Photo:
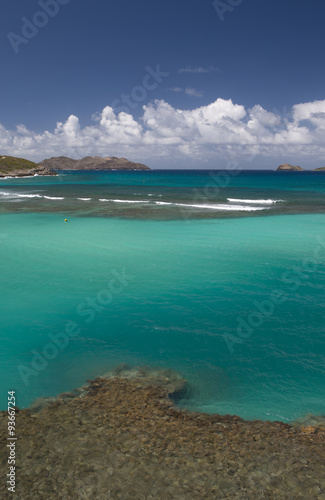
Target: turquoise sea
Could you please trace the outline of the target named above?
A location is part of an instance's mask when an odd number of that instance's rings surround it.
[[[177,403],[188,408],[211,413],[236,414],[247,419],[280,420],[288,422],[307,414],[325,415],[325,343],[324,339],[325,233],[325,173],[252,171],[227,173],[199,171],[106,172],[78,172],[61,174],[57,177],[38,177],[18,179],[0,179],[0,241],[1,325],[0,409],[6,409],[7,390],[15,390],[19,407],[25,407],[38,397],[50,396],[79,387],[88,379],[103,374],[122,362],[132,365],[148,365],[177,370],[189,380],[191,391]]]

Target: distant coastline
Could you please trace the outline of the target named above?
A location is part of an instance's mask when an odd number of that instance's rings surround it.
[[[325,171],[325,167],[321,167],[314,169],[310,170],[306,170],[299,166],[294,166],[287,163],[285,163],[280,165],[279,165],[276,171],[295,171],[295,172],[299,171],[308,172],[321,171]]]
[[[39,165],[42,168],[52,169],[56,171],[67,170],[148,170],[146,171],[152,170],[147,166],[140,163],[133,162],[125,158],[111,157],[88,156],[77,160],[67,157],[61,156],[59,157],[52,157],[52,158],[43,160]]]
[[[0,178],[30,177],[36,175],[47,176],[49,175],[54,176],[58,175],[56,171],[75,170],[95,170],[99,171],[110,170],[121,170],[125,171],[140,170],[151,171],[149,167],[143,164],[133,162],[125,158],[109,157],[102,158],[98,156],[92,157],[87,157],[77,160],[62,156],[46,159],[39,163],[32,162],[26,159],[4,155],[0,157]]]
[[[0,158],[0,179],[20,178],[38,176],[57,176],[60,172],[87,171],[153,171],[147,165],[140,163],[131,161],[125,158],[111,157],[89,156],[79,159],[74,159],[64,156],[52,157],[44,160],[39,163],[33,162],[24,158],[2,155]],[[313,169],[307,169],[287,163],[283,163],[274,170],[270,169],[264,170],[271,172],[325,172],[325,167],[320,167]],[[211,170],[225,170],[221,168],[219,169],[208,169]],[[177,169],[167,169],[166,170],[179,170]]]

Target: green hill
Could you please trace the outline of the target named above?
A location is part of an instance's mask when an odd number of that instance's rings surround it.
[[[40,175],[56,175],[55,172],[51,171],[47,168],[41,167],[36,163],[25,159],[10,156],[2,155],[0,158],[0,177],[8,176],[24,176],[35,175],[36,173]]]
[[[22,158],[18,158],[10,156],[0,156],[0,171],[2,172],[6,171],[8,173],[14,169],[25,169],[29,170],[33,168],[38,168],[37,164],[28,160]]]

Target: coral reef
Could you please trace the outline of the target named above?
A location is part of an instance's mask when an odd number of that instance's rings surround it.
[[[325,499],[325,428],[321,426],[292,426],[279,422],[245,421],[238,417],[201,414],[181,410],[174,406],[169,396],[185,389],[187,384],[175,371],[119,366],[116,370],[92,381],[78,390],[36,402],[33,407],[17,411],[17,499],[27,500],[62,499],[180,500],[251,499]],[[8,465],[6,443],[7,412],[0,412],[1,476],[5,477]],[[1,497],[5,499],[6,493],[2,492]]]

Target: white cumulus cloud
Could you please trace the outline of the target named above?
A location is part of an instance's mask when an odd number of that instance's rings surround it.
[[[89,155],[116,156],[126,156],[133,160],[150,162],[161,159],[171,160],[192,159],[203,161],[210,159],[234,159],[241,160],[257,155],[286,159],[293,155],[320,162],[322,167],[325,148],[325,101],[318,101],[296,104],[284,115],[276,111],[265,110],[259,104],[250,108],[219,98],[212,103],[189,110],[175,108],[164,100],[156,100],[143,107],[143,115],[136,120],[131,114],[121,112],[117,115],[109,105],[101,111],[94,114],[91,125],[82,126],[77,116],[71,115],[64,121],[57,123],[52,131],[35,132],[20,124],[13,130],[7,129],[4,124],[0,124],[0,153],[24,157],[38,161],[51,156],[65,155],[75,158]]]

